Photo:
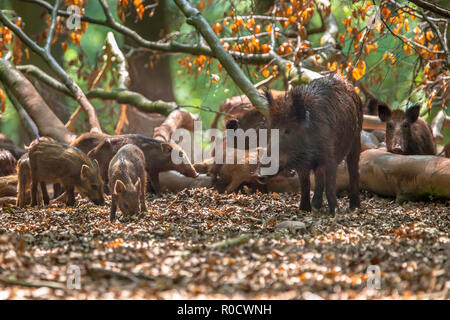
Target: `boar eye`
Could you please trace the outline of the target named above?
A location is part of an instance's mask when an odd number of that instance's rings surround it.
[[[91,185],[91,187],[93,190],[97,190],[99,188],[95,185]]]
[[[392,129],[393,128],[393,124],[391,123],[387,123],[387,129]]]
[[[290,133],[290,129],[285,129],[284,134],[289,134]]]
[[[409,127],[408,123],[404,123],[403,126],[403,128],[408,128]]]

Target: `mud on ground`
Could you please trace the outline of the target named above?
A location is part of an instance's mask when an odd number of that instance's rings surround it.
[[[342,213],[333,219],[324,212],[306,213],[298,211],[299,195],[275,194],[237,194],[226,195],[205,189],[198,189],[158,198],[147,198],[148,213],[140,221],[109,223],[109,207],[97,207],[81,199],[75,208],[66,208],[56,205],[41,209],[2,208],[0,212],[0,299],[109,299],[179,299],[237,298],[316,299],[396,298],[449,299],[450,279],[450,225],[449,202],[410,202],[399,205],[392,199],[381,198],[367,193],[361,193],[363,210],[357,213]],[[80,290],[67,288],[67,279],[76,288],[77,284],[72,275],[80,272]],[[380,273],[380,289],[368,288],[368,282],[376,287],[376,279],[368,275],[375,275],[378,269]],[[345,196],[338,201],[342,212],[349,205]]]

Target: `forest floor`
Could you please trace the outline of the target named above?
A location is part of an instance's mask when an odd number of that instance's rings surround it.
[[[164,196],[148,198],[148,213],[138,221],[109,223],[109,207],[96,207],[86,200],[80,200],[77,207],[70,208],[54,205],[40,209],[21,209],[14,207],[0,209],[0,299],[211,299],[321,299],[391,298],[396,299],[449,299],[450,279],[450,223],[449,202],[409,202],[399,205],[392,199],[380,198],[368,193],[361,193],[362,212],[346,213],[348,197],[339,198],[339,203],[342,213],[333,218],[324,212],[306,213],[298,211],[299,195],[257,194],[227,195],[204,189],[197,189]],[[379,289],[375,288],[377,284],[376,274],[380,275]]]

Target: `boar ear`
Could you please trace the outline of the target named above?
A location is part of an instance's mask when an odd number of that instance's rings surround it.
[[[114,187],[114,192],[115,194],[119,194],[126,190],[125,184],[120,180],[116,180]]]
[[[141,180],[138,176],[137,182],[136,180],[135,186],[136,190],[139,190],[141,186]]]
[[[95,159],[93,159],[93,163],[96,168],[99,168],[99,165],[97,160]]]
[[[269,105],[270,108],[272,106],[274,101],[273,96],[270,90],[268,89],[270,88],[264,87],[263,90],[264,95]]]
[[[226,124],[226,129],[230,129],[235,130],[239,128],[239,120],[235,119],[233,119],[229,120]]]
[[[84,179],[88,178],[89,174],[89,169],[91,168],[85,164],[83,164],[81,168],[81,174],[80,174],[82,179]]]
[[[309,125],[309,112],[307,112],[305,108],[305,104],[302,98],[302,94],[299,93],[295,88],[292,92],[291,96],[292,98],[292,105],[291,109],[295,115],[295,116],[299,122],[305,121],[306,120],[308,121],[307,125]]]
[[[367,106],[367,110],[370,115],[373,115],[377,113],[378,109],[378,107],[380,103],[377,99],[373,98],[371,98],[368,103]]]
[[[173,148],[172,147],[170,144],[166,143],[162,143],[161,146],[161,148],[162,152],[167,153],[165,152],[169,153],[171,152]]]
[[[383,104],[379,104],[378,107],[378,115],[381,121],[385,122],[389,120],[391,117],[392,112],[390,108],[387,105]]]
[[[418,119],[420,110],[420,105],[416,104],[417,105],[411,106],[411,107],[407,109],[406,114],[407,119],[409,123],[413,123]]]

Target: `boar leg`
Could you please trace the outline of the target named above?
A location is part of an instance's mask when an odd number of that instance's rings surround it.
[[[59,197],[63,192],[61,185],[62,184],[57,183],[55,184],[53,184],[53,199],[55,199]]]
[[[117,206],[115,197],[113,195],[111,203],[110,217],[110,221],[113,222],[115,221],[116,215]]]
[[[141,182],[140,189],[141,187],[140,194],[140,198],[141,212],[146,213],[147,211],[145,200],[146,190],[147,185],[146,180],[145,178],[144,181]]]
[[[161,189],[159,181],[159,172],[153,170],[149,172],[149,179],[153,188],[155,192],[155,194],[159,195]]]
[[[238,177],[234,176],[230,184],[228,185],[226,189],[226,193],[231,193],[237,189],[242,183],[243,182],[240,178],[239,180],[240,177]]]
[[[359,188],[359,167],[360,147],[360,142],[358,138],[358,142],[354,144],[350,152],[347,156],[346,160],[347,160],[348,171],[349,175],[349,185],[350,209],[358,208],[360,207]]]
[[[48,205],[50,200],[49,197],[46,186],[46,183],[44,182],[40,182],[40,185],[43,198],[44,204],[44,205]]]
[[[16,205],[19,207],[24,207],[25,203],[26,191],[26,178],[22,173],[21,175],[19,170],[18,183],[18,194],[17,201]]]
[[[31,191],[31,206],[33,207],[37,205],[37,196],[38,182],[36,178],[32,176]]]
[[[323,196],[325,180],[325,168],[326,167],[322,166],[321,167],[317,167],[314,172],[314,176],[315,186],[314,194],[312,200],[312,205],[314,209],[319,210],[322,206],[323,200]]]
[[[64,186],[63,187],[66,191],[67,196],[67,200],[66,205],[69,206],[74,206],[75,202],[75,200],[74,187],[72,186],[68,187]]]
[[[305,211],[311,211],[310,194],[310,173],[309,175],[310,170],[302,170],[298,172],[299,176],[300,183],[301,189],[301,195],[300,210]]]
[[[329,213],[334,216],[337,205],[336,191],[336,187],[337,165],[334,161],[330,163],[329,162],[326,168],[326,195],[328,203],[329,209]]]

